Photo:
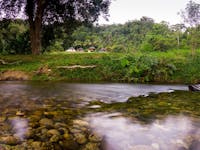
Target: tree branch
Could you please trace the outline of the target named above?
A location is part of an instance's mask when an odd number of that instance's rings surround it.
[[[10,63],[5,61],[1,59],[0,60],[0,64],[5,65],[11,65],[20,63],[22,61],[18,61]]]
[[[77,69],[78,68],[83,69],[92,68],[96,68],[96,65],[84,66],[79,65],[75,65],[73,66],[57,66],[57,69]]]

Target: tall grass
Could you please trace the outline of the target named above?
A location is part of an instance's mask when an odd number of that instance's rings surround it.
[[[55,80],[78,81],[100,81],[135,82],[151,82],[174,83],[196,83],[200,81],[200,50],[197,51],[195,57],[191,57],[191,52],[188,50],[172,50],[165,52],[151,52],[141,53],[139,52],[131,54],[113,53],[63,53],[65,52],[49,53],[40,56],[24,55],[14,55],[0,56],[0,58],[8,62],[13,62],[21,60],[21,62],[17,64],[13,65],[4,65],[0,64],[0,72],[3,72],[7,70],[20,70],[28,73],[32,75],[32,80]],[[96,68],[80,69],[58,69],[57,66],[71,66],[74,65],[96,65]],[[35,73],[42,67],[46,67],[51,69],[51,73],[47,74],[44,73],[39,75]]]

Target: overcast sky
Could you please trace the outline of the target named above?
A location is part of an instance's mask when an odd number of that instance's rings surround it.
[[[107,22],[103,19],[102,18],[99,20],[99,24],[104,24],[123,23],[136,19],[140,19],[143,16],[151,17],[152,18],[157,22],[166,21],[170,23],[170,24],[174,24],[183,22],[181,18],[177,13],[181,11],[180,10],[185,8],[187,3],[190,1],[188,0],[112,0],[112,3],[110,7],[110,13],[109,22]],[[200,0],[192,0],[199,3],[200,3]]]

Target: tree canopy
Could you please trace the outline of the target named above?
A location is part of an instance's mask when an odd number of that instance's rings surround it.
[[[101,13],[106,19],[108,15],[108,9],[110,4],[110,0],[5,0],[1,0],[0,3],[0,14],[1,18],[7,18],[7,19],[20,17],[20,18],[28,20],[30,28],[30,36],[32,53],[35,54],[39,54],[41,49],[41,35],[42,25],[45,24],[52,24],[58,22],[62,23],[69,22],[76,22],[74,21],[89,23],[96,21],[100,15]]]

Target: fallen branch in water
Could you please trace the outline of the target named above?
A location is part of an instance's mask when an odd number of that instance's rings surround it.
[[[18,61],[10,63],[5,61],[1,59],[0,60],[0,64],[5,65],[11,65],[20,63],[22,61]]]
[[[79,65],[75,65],[73,66],[57,66],[58,69],[77,69],[78,68],[83,69],[92,68],[96,68],[96,65],[84,66]]]

